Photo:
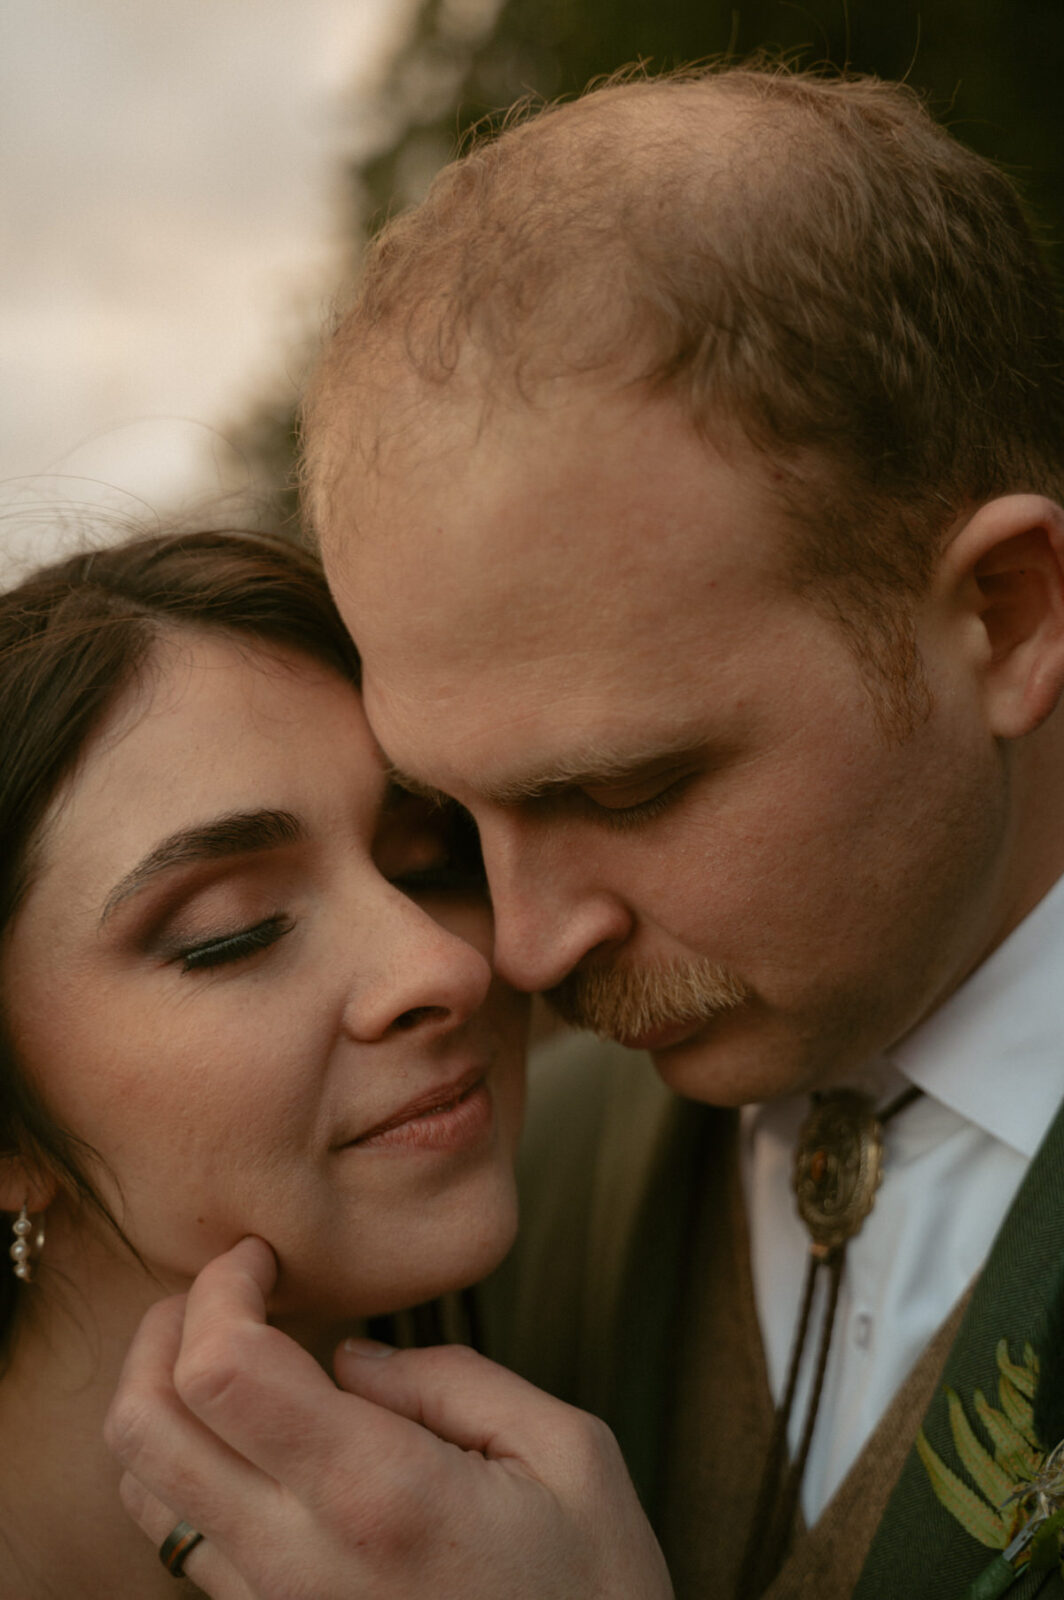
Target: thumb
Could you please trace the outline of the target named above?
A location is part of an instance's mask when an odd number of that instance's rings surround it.
[[[438,1439],[483,1456],[505,1475],[507,1494],[490,1502],[490,1525],[507,1529],[509,1555],[517,1551],[527,1583],[523,1589],[493,1584],[491,1593],[571,1594],[671,1599],[673,1593],[660,1549],[643,1512],[614,1437],[602,1421],[547,1395],[514,1374],[461,1345],[395,1352],[369,1341],[349,1340],[335,1354],[335,1372],[340,1386],[429,1430]],[[493,1478],[485,1478],[481,1470],[448,1476],[455,1512],[448,1525],[452,1533],[465,1512],[485,1504],[479,1497]],[[560,1526],[581,1552],[581,1576],[558,1588],[557,1543],[552,1542]],[[506,1507],[521,1509],[520,1524],[507,1520]],[[550,1584],[538,1559],[545,1551],[549,1558]],[[602,1574],[597,1582],[586,1581],[590,1570]],[[439,1508],[445,1503],[438,1494],[433,1502]]]
[[[495,1460],[507,1460],[539,1475],[539,1470],[559,1458],[558,1444],[575,1430],[602,1425],[465,1346],[456,1345],[398,1351],[370,1340],[348,1339],[337,1349],[333,1367],[339,1387],[424,1426],[440,1439]]]

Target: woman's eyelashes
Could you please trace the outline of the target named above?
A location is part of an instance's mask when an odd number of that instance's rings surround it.
[[[195,885],[187,899],[184,892],[163,918],[159,935],[150,939],[150,949],[164,964],[176,966],[181,974],[204,973],[246,962],[273,947],[302,920],[309,896],[322,916],[341,908],[346,922],[353,907],[336,903],[337,884],[344,879],[343,862],[330,859],[330,870],[322,876],[333,887],[321,896],[312,892],[306,876],[287,870],[279,881],[272,873],[268,884],[256,869],[223,877],[201,892]],[[448,816],[445,827],[436,822],[431,832],[412,830],[386,852],[393,860],[374,862],[376,872],[410,898],[485,898],[487,892],[477,834],[470,818]],[[275,896],[290,908],[261,915]],[[372,883],[359,877],[360,898],[373,897]],[[354,853],[356,867],[364,856],[365,846],[360,841]]]
[[[183,946],[176,951],[175,958],[180,961],[182,972],[186,973],[212,969],[238,962],[272,946],[293,928],[294,920],[283,914],[277,913],[250,926],[206,939],[200,939],[194,944]]]

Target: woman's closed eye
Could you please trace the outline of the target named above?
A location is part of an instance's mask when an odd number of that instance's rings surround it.
[[[273,945],[293,928],[295,922],[285,914],[277,913],[250,926],[185,945],[176,951],[176,956],[184,973],[213,969],[245,960]]]

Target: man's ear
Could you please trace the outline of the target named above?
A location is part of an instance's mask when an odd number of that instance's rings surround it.
[[[976,615],[984,637],[983,695],[991,731],[1001,738],[1019,738],[1037,728],[1052,712],[1064,690],[1064,509],[1053,500],[1030,493],[1000,497],[983,505],[954,538],[943,555],[940,571],[967,611]]]

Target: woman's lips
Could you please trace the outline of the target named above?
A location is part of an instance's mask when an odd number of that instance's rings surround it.
[[[490,1129],[493,1109],[484,1067],[478,1067],[447,1084],[431,1089],[405,1104],[390,1116],[343,1144],[340,1148],[417,1147],[427,1149],[450,1149],[475,1142]]]

